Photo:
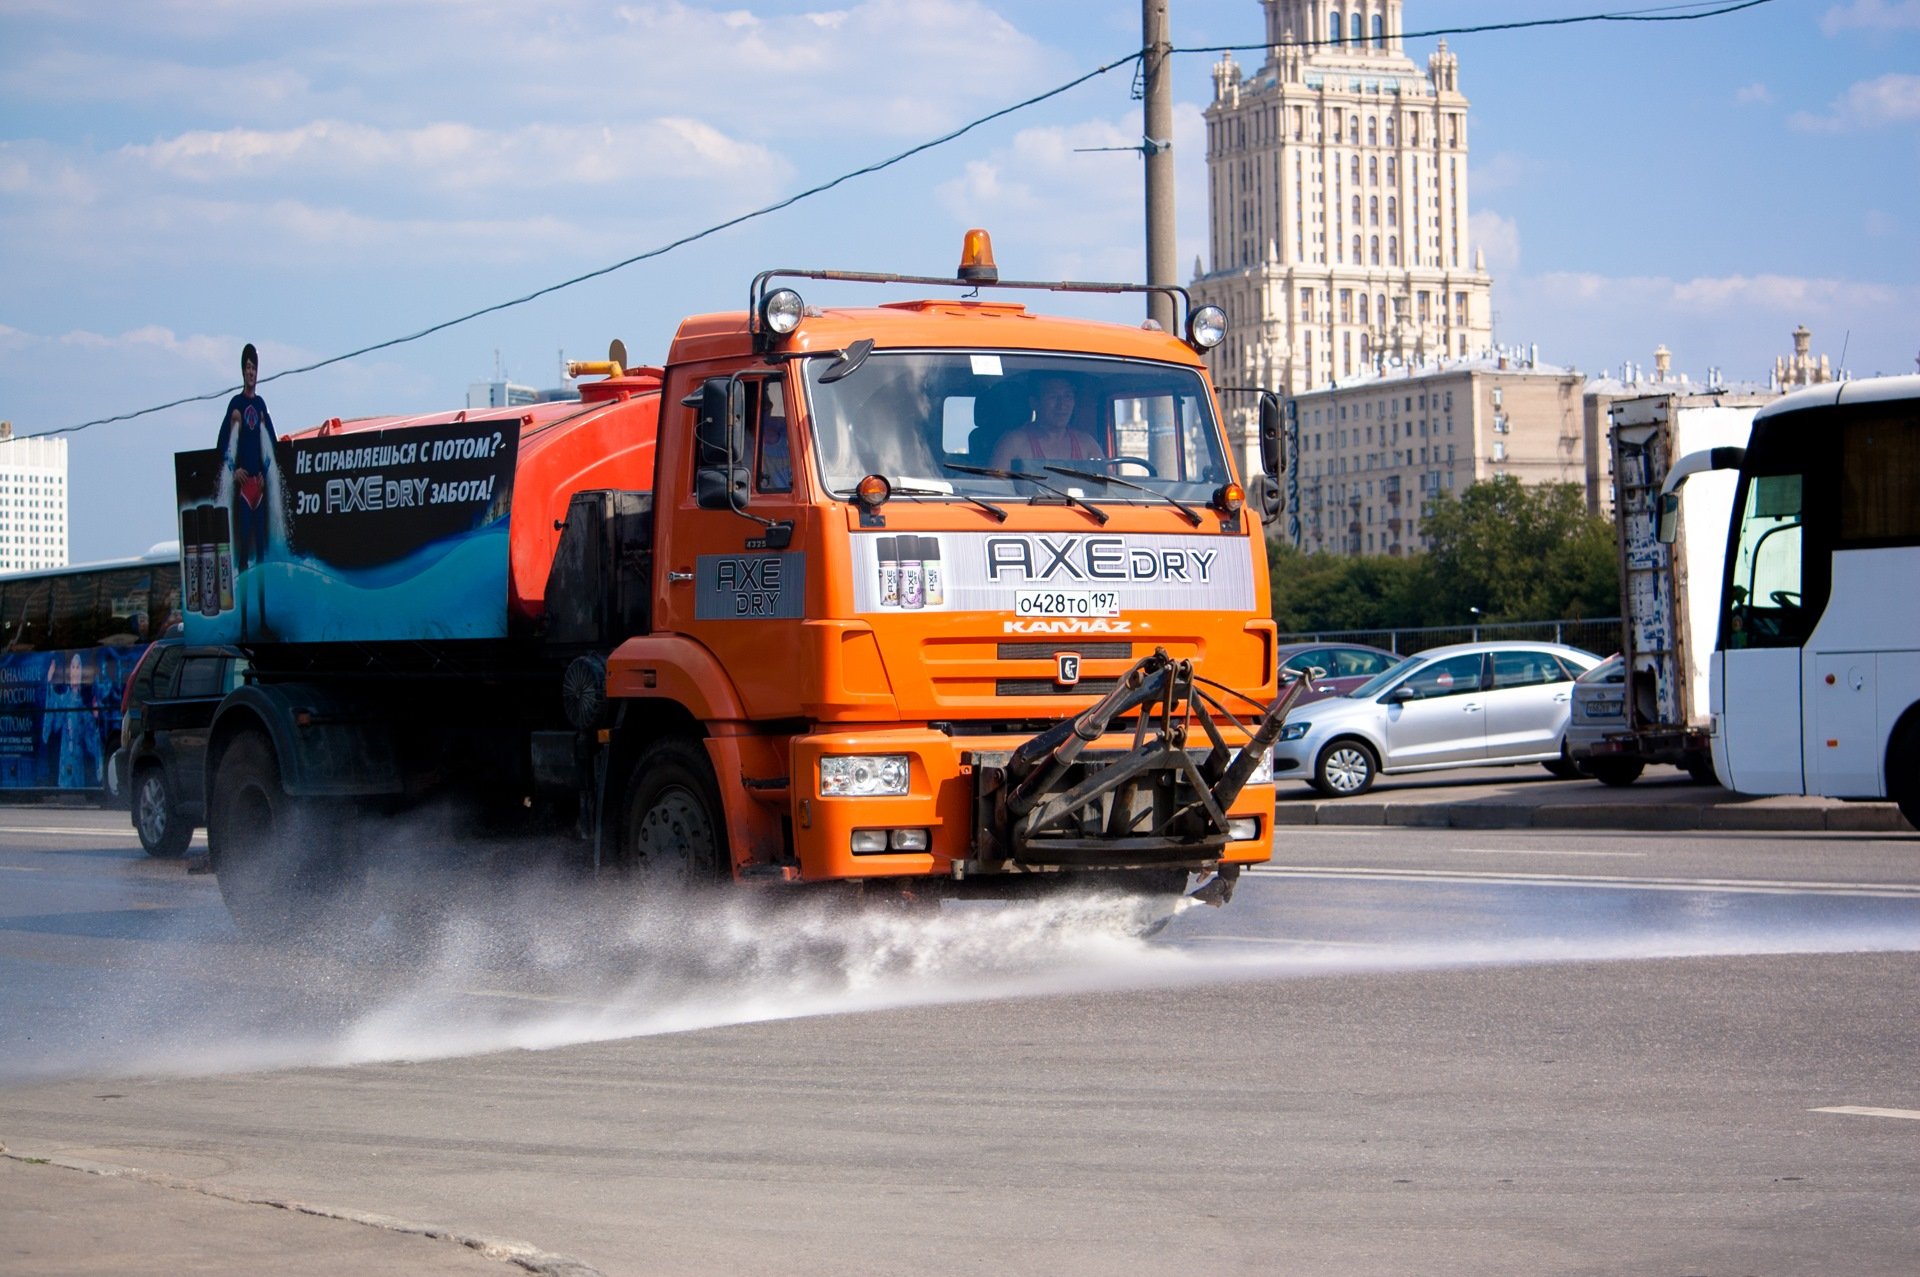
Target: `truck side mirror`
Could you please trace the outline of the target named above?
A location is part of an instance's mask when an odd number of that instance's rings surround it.
[[[1665,493],[1661,498],[1657,532],[1658,539],[1662,544],[1673,545],[1677,537],[1680,498],[1677,491]]]
[[[1281,445],[1283,421],[1283,409],[1278,397],[1271,392],[1261,392],[1258,410],[1258,448],[1263,471],[1269,476],[1276,476],[1284,472],[1284,458]]]
[[[747,496],[747,470],[742,462],[745,451],[745,412],[744,387],[737,378],[710,378],[703,383],[698,396],[698,416],[695,429],[696,449],[695,495],[697,504],[704,509],[743,509]]]

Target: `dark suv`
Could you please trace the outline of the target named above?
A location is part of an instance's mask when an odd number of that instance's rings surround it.
[[[115,765],[125,770],[132,822],[148,855],[174,858],[184,853],[198,824],[204,821],[205,756],[211,719],[221,700],[243,680],[248,660],[234,648],[189,646],[182,637],[172,636],[153,642],[130,678],[123,711],[122,738]]]

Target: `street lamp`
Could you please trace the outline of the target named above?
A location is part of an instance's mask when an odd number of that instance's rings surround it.
[[[1474,618],[1471,641],[1479,642],[1479,619],[1485,614],[1479,606],[1470,606],[1468,610]]]

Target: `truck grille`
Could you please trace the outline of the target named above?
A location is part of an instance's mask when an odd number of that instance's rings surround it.
[[[1075,642],[1071,637],[1063,636],[1060,640],[1002,642],[997,645],[997,658],[1003,660],[1052,660],[1055,654],[1064,651],[1077,652],[1084,660],[1116,659],[1129,660],[1133,657],[1132,644],[1128,641]]]
[[[1062,685],[1045,678],[1004,678],[996,680],[994,693],[998,696],[1045,696],[1056,695],[1079,696],[1101,696],[1113,690],[1119,682],[1113,678],[1088,678],[1071,685]]]

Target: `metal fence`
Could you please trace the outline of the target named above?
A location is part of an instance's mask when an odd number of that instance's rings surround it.
[[[1549,641],[1584,649],[1604,656],[1620,650],[1622,633],[1620,617],[1499,623],[1459,626],[1282,633],[1279,640],[1282,644],[1309,642],[1356,642],[1384,648],[1401,656],[1451,644],[1482,641]]]

